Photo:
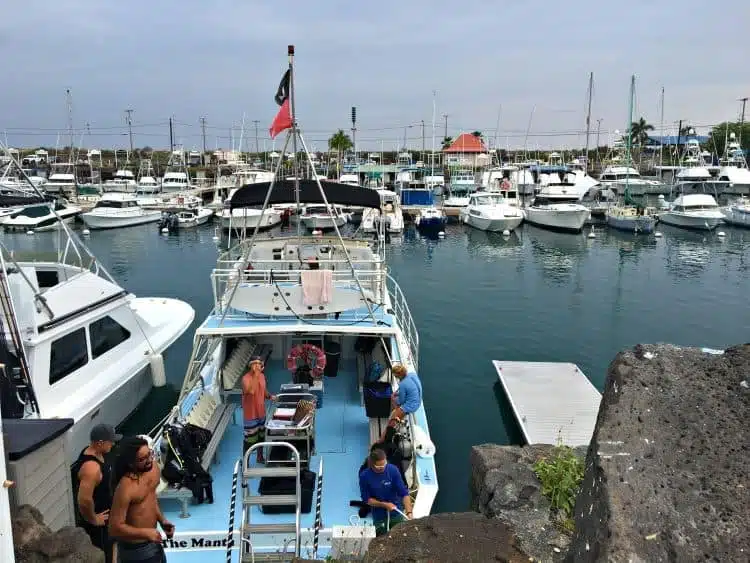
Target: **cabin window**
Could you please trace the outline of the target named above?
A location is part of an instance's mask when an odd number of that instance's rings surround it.
[[[88,353],[85,330],[83,327],[65,335],[51,343],[49,378],[50,385],[54,384],[87,364],[88,360]]]
[[[56,286],[59,282],[59,276],[57,270],[36,270],[36,276],[39,289],[43,289]]]
[[[92,359],[99,357],[128,339],[131,333],[111,317],[107,316],[94,322],[89,326],[89,330],[91,342],[91,351]]]

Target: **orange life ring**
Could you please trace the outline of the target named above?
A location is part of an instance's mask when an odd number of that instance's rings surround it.
[[[287,358],[287,369],[294,373],[298,366],[297,361],[302,360],[304,364],[311,368],[311,373],[314,378],[321,378],[326,364],[326,357],[324,352],[321,348],[311,344],[298,344],[291,349]]]

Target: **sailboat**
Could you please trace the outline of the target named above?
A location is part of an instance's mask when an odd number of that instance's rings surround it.
[[[211,431],[211,439],[199,461],[212,478],[212,503],[195,503],[192,490],[162,481],[157,491],[164,517],[180,524],[173,537],[163,541],[170,563],[217,559],[216,551],[225,553],[228,561],[289,561],[301,557],[339,559],[356,551],[363,553],[376,532],[368,517],[358,517],[359,507],[349,502],[360,497],[358,478],[361,463],[385,429],[390,411],[390,393],[398,383],[390,374],[397,363],[416,377],[419,350],[416,326],[403,293],[386,268],[384,221],[375,240],[343,238],[335,221],[332,235],[305,235],[301,225],[290,235],[259,238],[261,221],[256,223],[253,233],[220,255],[211,276],[213,309],[195,332],[193,353],[179,398],[165,424],[150,432],[160,465],[169,464],[176,454],[174,442],[164,437],[190,423]],[[263,216],[273,204],[322,205],[332,214],[334,205],[357,206],[379,210],[382,202],[377,191],[318,178],[302,179],[298,169],[291,179],[279,180],[280,163],[272,180],[239,187],[229,202],[234,210],[260,205]],[[396,430],[410,441],[399,464],[413,500],[415,518],[429,515],[438,489],[434,456],[425,407],[421,404]],[[243,451],[243,429],[240,403],[242,377],[252,357],[263,363],[268,392],[274,395],[266,413],[264,439]],[[288,116],[283,154],[292,141],[308,161],[312,160],[296,120]],[[293,56],[290,48],[289,85],[280,113],[290,110]],[[265,452],[265,465],[255,463],[255,452]],[[218,452],[224,461],[213,463]]]
[[[635,201],[630,194],[630,174],[625,174],[624,183],[623,203],[609,208],[606,213],[606,218],[608,226],[619,230],[636,233],[652,233],[655,229],[656,219],[644,205]],[[635,92],[635,74],[631,77],[628,126],[626,137],[626,161],[625,170],[632,170],[631,163],[632,130],[633,114],[633,107]]]

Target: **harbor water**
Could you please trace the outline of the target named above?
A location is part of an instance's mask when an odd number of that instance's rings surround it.
[[[609,364],[619,350],[645,341],[718,348],[747,341],[750,324],[750,231],[723,226],[716,232],[689,232],[660,225],[663,238],[596,229],[596,236],[559,234],[525,225],[509,237],[452,224],[442,239],[430,240],[419,236],[411,226],[403,236],[392,240],[388,250],[390,270],[403,289],[420,332],[420,372],[432,436],[437,446],[437,467],[441,486],[435,511],[460,511],[468,509],[469,453],[471,445],[485,443],[516,443],[521,440],[490,360],[574,361],[600,390]],[[84,241],[121,285],[140,296],[170,296],[188,301],[196,309],[196,327],[213,306],[209,277],[218,253],[212,225],[168,236],[159,234],[153,225],[92,233]],[[154,390],[123,429],[127,433],[149,431],[175,401],[192,349],[193,326],[166,354],[168,386]],[[2,240],[10,249],[53,250],[56,233],[4,234]]]

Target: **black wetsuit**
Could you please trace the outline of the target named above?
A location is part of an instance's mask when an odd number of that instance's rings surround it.
[[[91,539],[93,545],[103,550],[105,554],[105,563],[112,563],[112,541],[109,537],[107,525],[101,526],[95,526],[84,519],[80,512],[77,499],[79,481],[77,475],[84,462],[93,461],[99,465],[102,476],[101,482],[95,488],[93,492],[94,512],[96,514],[109,510],[112,504],[112,469],[108,461],[103,462],[94,456],[86,454],[84,449],[74,464],[73,468],[75,472],[75,497],[77,525],[85,530]]]
[[[118,541],[118,557],[120,563],[166,563],[167,561],[165,553],[162,544],[154,542],[137,543],[133,543]]]

